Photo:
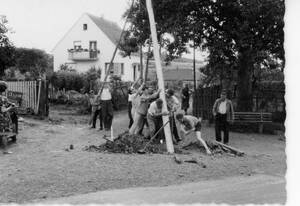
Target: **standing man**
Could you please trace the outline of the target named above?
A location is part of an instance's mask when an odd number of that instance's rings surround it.
[[[185,86],[182,90],[181,94],[182,102],[182,107],[181,105],[182,110],[186,111],[185,112],[185,115],[187,115],[187,111],[189,107],[190,92],[188,84],[185,84]]]
[[[162,112],[162,109],[163,103],[162,99],[157,99],[157,100],[151,103],[149,107],[147,115],[147,119],[149,130],[150,138],[154,136],[154,135],[162,125],[162,119],[161,121],[162,116],[167,115],[168,115],[168,112]]]
[[[133,98],[135,94],[133,86],[132,88],[131,86],[128,90],[128,110],[129,124],[128,128],[130,128],[131,127],[133,123],[132,110],[132,104]]]
[[[113,111],[112,98],[112,94],[111,96],[112,91],[110,87],[108,82],[104,82],[103,89],[102,93],[100,97],[101,102],[102,116],[104,124],[104,127],[106,131],[110,131],[111,129],[113,117]],[[101,91],[100,89],[99,94]]]
[[[168,111],[170,112],[170,123],[172,134],[172,135],[176,141],[177,142],[181,141],[181,138],[179,137],[176,125],[174,114],[180,107],[180,103],[176,96],[174,94],[174,90],[170,89],[168,89],[166,93],[166,99]]]
[[[102,112],[101,108],[99,95],[95,95],[93,90],[91,90],[90,93],[90,102],[92,110],[91,119],[92,124],[91,128],[96,128],[96,123],[98,115],[99,117],[100,122],[100,126],[99,130],[102,130],[103,128],[103,123]]]
[[[151,95],[149,93],[149,89],[147,86],[143,85],[142,90],[142,94],[140,98],[140,102],[136,110],[134,118],[134,121],[129,131],[129,134],[139,134],[140,131],[143,125],[144,120],[146,117],[149,105],[151,101],[159,96],[160,90]]]
[[[189,134],[193,131],[195,131],[196,135],[196,137],[204,147],[206,151],[206,152],[209,156],[211,153],[205,141],[202,139],[201,134],[201,118],[197,119],[199,118],[189,115],[184,115],[180,113],[179,112],[176,116],[176,118],[182,126],[181,125],[181,130],[182,132],[185,136]]]
[[[212,111],[215,118],[215,127],[216,141],[222,142],[221,141],[221,132],[222,130],[224,134],[223,138],[223,142],[224,144],[228,144],[229,140],[229,121],[233,121],[234,119],[234,113],[233,106],[231,100],[227,99],[227,92],[226,90],[222,90],[221,94],[219,99],[216,100],[213,106],[213,110]]]

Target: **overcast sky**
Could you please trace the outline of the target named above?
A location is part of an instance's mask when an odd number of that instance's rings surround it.
[[[127,0],[51,0],[0,0],[0,14],[6,15],[10,26],[12,27],[15,33],[10,35],[10,38],[17,47],[24,47],[44,49],[49,53],[55,45],[71,27],[82,14],[86,12],[99,16],[103,16],[108,19],[117,23],[122,26],[123,22],[122,17],[123,12],[129,7]]]
[[[50,53],[56,44],[71,27],[82,14],[86,12],[99,16],[102,16],[107,19],[116,22],[122,28],[124,21],[122,18],[124,12],[130,5],[130,0],[0,0],[0,15],[6,15],[9,25],[14,29],[15,33],[9,35],[11,41],[18,47],[36,48],[45,50],[45,51]],[[202,60],[203,58],[200,52],[197,52],[195,59]],[[192,54],[188,54],[183,57],[192,58]]]

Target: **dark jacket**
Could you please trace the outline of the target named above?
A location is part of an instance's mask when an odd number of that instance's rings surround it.
[[[231,101],[232,100],[226,99],[225,98],[226,103],[226,107],[227,121],[230,121],[234,119],[234,114],[233,105]],[[218,110],[219,106],[222,101],[220,98],[216,100],[213,106],[213,110],[212,111],[215,117],[216,114],[218,114]]]

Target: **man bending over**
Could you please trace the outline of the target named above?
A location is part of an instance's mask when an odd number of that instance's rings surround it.
[[[181,130],[184,134],[185,136],[189,134],[193,131],[195,131],[196,135],[196,137],[204,147],[206,149],[206,153],[210,155],[211,153],[211,152],[205,142],[201,137],[201,118],[199,118],[199,119],[193,116],[189,115],[184,115],[181,113],[177,114],[176,113],[176,118],[181,125]]]

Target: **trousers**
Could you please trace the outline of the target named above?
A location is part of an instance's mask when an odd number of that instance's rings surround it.
[[[112,125],[113,115],[113,108],[112,101],[110,100],[103,100],[101,101],[102,115],[103,121],[105,130],[110,130]]]
[[[223,131],[224,134],[223,139],[223,143],[225,143],[225,144],[229,142],[229,122],[227,120],[227,114],[222,114],[218,113],[215,118],[215,129],[216,141],[217,141],[221,142],[222,138],[221,137],[221,132]]]

